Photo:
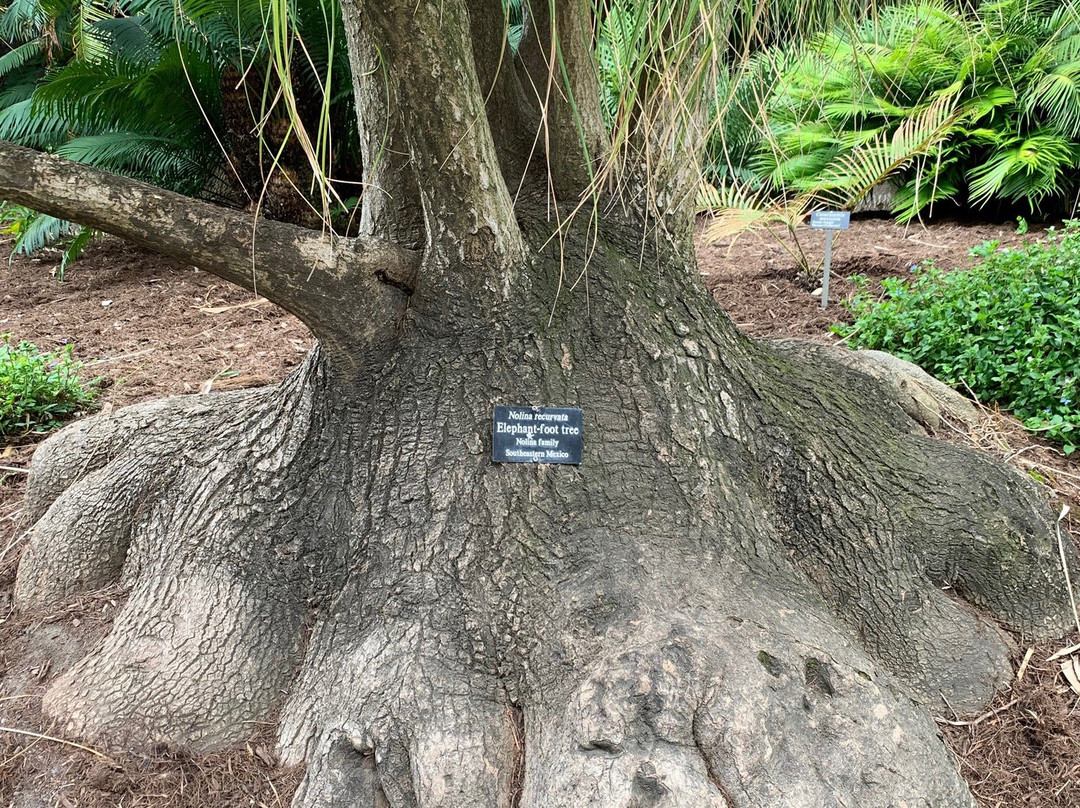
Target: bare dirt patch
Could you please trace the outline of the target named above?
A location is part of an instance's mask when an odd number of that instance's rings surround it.
[[[273,305],[197,271],[108,238],[93,246],[62,283],[50,273],[56,257],[0,263],[0,331],[49,349],[69,343],[91,376],[103,377],[102,407],[116,407],[157,397],[271,383],[283,377],[303,356],[312,341],[302,324]],[[163,808],[288,805],[301,775],[276,765],[270,727],[254,727],[246,749],[195,757],[164,748],[138,754],[105,749],[83,750],[63,742],[62,731],[43,718],[39,700],[49,681],[93,645],[106,631],[124,595],[115,589],[55,605],[46,613],[14,614],[10,595],[19,548],[17,528],[26,469],[39,435],[0,449],[0,806],[153,806]],[[1014,224],[948,222],[905,228],[878,219],[858,219],[834,244],[830,307],[821,311],[817,276],[802,273],[787,247],[767,235],[749,234],[732,243],[698,246],[703,279],[730,316],[750,335],[837,341],[828,326],[848,316],[841,302],[855,293],[854,274],[866,275],[873,290],[883,278],[909,276],[911,265],[933,260],[943,267],[970,265],[969,248],[987,239],[1013,244],[1042,235],[1036,227],[1025,237],[1016,236]],[[1080,807],[1080,721],[1076,698],[1050,655],[1075,638],[1035,646],[1023,676],[981,716],[955,716],[942,704],[944,732],[983,808]],[[994,412],[975,429],[950,427],[940,437],[971,443],[1008,460],[1047,484],[1057,501],[1080,513],[1080,465],[1062,456],[1055,446],[1031,437],[1008,415]],[[817,271],[823,252],[824,234],[803,228],[797,242]],[[1030,644],[1018,636],[1016,665],[1018,670]],[[10,248],[0,241],[0,256]]]

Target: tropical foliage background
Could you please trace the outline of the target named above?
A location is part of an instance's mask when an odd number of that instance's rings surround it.
[[[1078,186],[1075,170],[1080,159],[1080,11],[1073,0],[1002,0],[971,5],[929,0],[887,7],[851,25],[834,26],[793,47],[774,47],[734,66],[726,85],[737,128],[721,125],[706,164],[714,182],[735,181],[742,191],[798,202],[801,209],[819,203],[848,207],[857,204],[876,184],[889,179],[895,191],[891,210],[903,222],[921,215],[943,200],[971,207],[1015,208],[1019,211],[1063,214],[1073,210]]]
[[[699,205],[714,212],[707,233],[716,239],[756,226],[795,228],[816,207],[854,208],[884,188],[885,205],[901,222],[959,208],[1060,218],[1076,215],[1080,180],[1080,0],[592,0],[597,81],[613,148],[611,170],[642,142],[676,143],[702,101],[709,112]],[[0,136],[177,191],[298,223],[347,230],[359,190],[361,159],[339,0],[0,0]],[[980,270],[955,277],[928,269],[914,279],[856,299],[852,342],[886,348],[925,365],[944,378],[1015,410],[1032,427],[1074,447],[1080,434],[1073,344],[1062,338],[1077,331],[1077,233],[1074,227],[1044,249],[1006,258],[989,249]],[[66,246],[62,270],[93,235],[68,223],[0,202],[0,230],[16,235],[16,250],[28,252],[61,238]],[[502,0],[509,44],[516,49],[541,4],[562,0]],[[657,137],[642,137],[642,127],[672,127]],[[1035,353],[1050,359],[1038,366],[1027,360]],[[636,164],[650,154],[630,154]]]
[[[903,221],[928,214],[941,203],[1068,214],[1076,205],[1080,156],[1080,8],[1077,0],[907,0],[776,0],[593,0],[598,78],[606,117],[616,146],[632,141],[628,128],[650,116],[641,107],[682,71],[696,78],[678,92],[713,99],[700,205],[718,210],[713,236],[772,221],[797,222],[814,206],[852,207],[885,183],[892,212]],[[12,0],[0,10],[0,139],[13,140],[186,193],[237,205],[258,204],[268,216],[312,224],[347,209],[358,194],[360,156],[338,0]],[[31,249],[73,228],[48,218],[9,210],[20,249]],[[533,18],[530,5],[551,0],[503,0],[510,42],[514,47]],[[694,42],[707,41],[709,70],[686,70]]]
[[[267,215],[300,221],[322,212],[319,204],[349,193],[347,182],[358,178],[359,150],[347,54],[340,42],[341,18],[336,0],[14,0],[0,11],[0,138],[42,149],[183,193],[235,205],[264,202]],[[30,251],[74,228],[50,217],[10,210],[8,228],[17,234],[17,250]],[[341,190],[311,182],[322,175],[341,181]]]

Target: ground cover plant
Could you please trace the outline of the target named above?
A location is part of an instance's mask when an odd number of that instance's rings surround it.
[[[0,437],[15,438],[31,433],[41,434],[51,430],[92,407],[96,392],[93,382],[83,382],[80,378],[82,364],[73,358],[70,345],[53,352],[42,352],[34,344],[24,341],[13,344],[7,334],[0,337]]]
[[[849,303],[856,322],[836,327],[855,346],[885,350],[916,363],[935,376],[986,403],[996,403],[1013,411],[1026,427],[1063,443],[1065,452],[1070,454],[1080,440],[1080,414],[1077,351],[1080,340],[1080,223],[1072,221],[1061,232],[1051,229],[1045,240],[1017,248],[999,249],[997,241],[989,241],[973,249],[980,262],[968,270],[946,271],[930,263],[918,268],[911,280],[889,279],[883,280],[884,295],[861,293]]]

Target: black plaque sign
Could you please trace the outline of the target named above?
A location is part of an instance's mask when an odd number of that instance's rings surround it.
[[[493,432],[492,457],[494,463],[508,463],[513,462],[559,464],[580,464],[582,456],[583,414],[581,409],[566,408],[495,405],[493,416]]]

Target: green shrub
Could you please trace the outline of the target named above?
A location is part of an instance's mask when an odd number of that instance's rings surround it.
[[[62,422],[92,407],[96,393],[94,382],[84,383],[78,378],[82,364],[72,358],[70,345],[52,353],[42,353],[35,345],[24,341],[14,345],[10,342],[10,335],[1,335],[0,340],[0,436],[11,437],[34,433],[42,433],[60,426]]]
[[[982,261],[972,269],[944,272],[931,265],[918,269],[912,281],[886,280],[883,299],[860,293],[849,305],[855,316],[854,325],[833,327],[849,337],[854,346],[883,349],[911,361],[964,392],[969,389],[980,400],[1009,408],[1030,429],[1062,442],[1069,454],[1080,442],[1080,222],[1069,222],[1062,233],[1051,230],[1046,240],[1017,249],[998,249],[998,242],[990,241],[972,250]]]
[[[1077,188],[1075,167],[1080,159],[1080,3],[1075,0],[988,0],[958,3],[953,0],[912,0],[896,7],[885,7],[856,24],[846,23],[772,59],[782,66],[758,115],[761,145],[750,164],[760,183],[777,195],[811,194],[818,204],[851,206],[877,182],[890,177],[897,187],[893,213],[909,221],[941,199],[980,207],[991,203],[1018,206],[1037,213],[1051,203],[1062,209],[1073,201]],[[909,140],[905,127],[932,135],[917,149],[898,149],[896,139]],[[939,105],[948,115],[924,118]]]

